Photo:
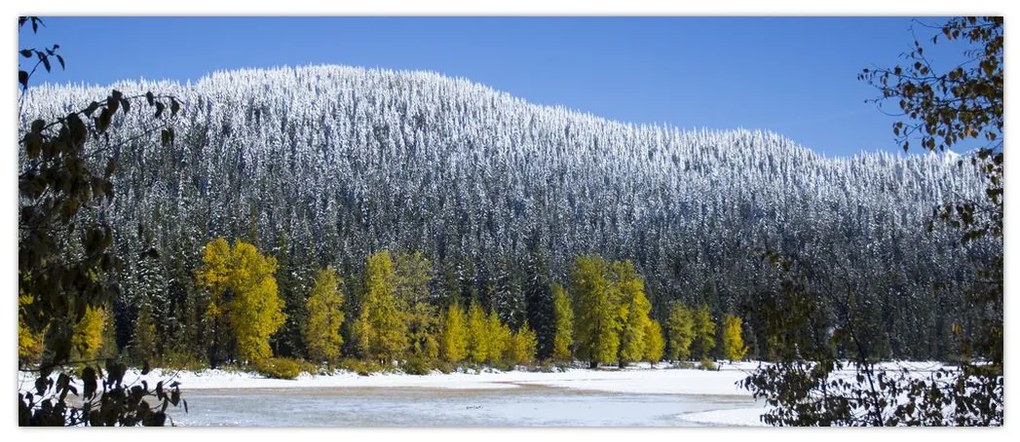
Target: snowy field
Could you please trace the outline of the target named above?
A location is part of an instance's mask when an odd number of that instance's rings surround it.
[[[757,362],[720,363],[720,370],[674,369],[662,364],[653,369],[646,365],[624,369],[571,369],[561,372],[494,371],[442,373],[420,376],[395,373],[380,373],[364,376],[349,371],[339,371],[326,375],[301,374],[296,380],[267,379],[258,374],[223,370],[184,372],[154,370],[145,377],[151,386],[155,381],[172,379],[179,382],[186,398],[192,397],[192,412],[183,422],[205,425],[258,425],[277,410],[264,410],[253,416],[225,415],[222,420],[188,421],[202,417],[201,402],[222,404],[208,410],[215,413],[244,397],[286,399],[294,408],[291,412],[302,414],[302,406],[326,414],[313,421],[293,421],[291,415],[281,415],[277,423],[281,425],[387,425],[386,417],[412,413],[430,413],[400,424],[405,426],[514,425],[518,422],[544,422],[538,425],[592,426],[674,425],[761,426],[759,417],[765,410],[764,404],[736,385],[758,366]],[[357,404],[359,408],[345,410],[349,414],[365,413],[366,419],[357,421],[337,420],[341,411],[328,415],[330,407],[339,409]],[[475,414],[451,417],[450,409],[459,409],[460,414],[484,407],[493,415],[480,422]],[[940,367],[939,363],[908,363],[912,372],[922,374]],[[31,372],[19,374],[21,389],[31,386]],[[572,416],[587,408],[594,414],[611,415],[600,418]],[[124,380],[129,383],[139,382],[139,371],[129,371]],[[521,407],[530,401],[547,402],[544,409]],[[626,413],[655,415],[657,420],[642,420],[637,416],[628,417]],[[417,403],[414,409],[401,408],[409,399]],[[905,366],[891,363],[886,368]],[[664,420],[663,415],[677,420]]]

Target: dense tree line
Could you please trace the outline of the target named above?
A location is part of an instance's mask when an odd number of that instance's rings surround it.
[[[118,277],[123,295],[109,309],[116,346],[127,349],[133,341],[150,339],[166,360],[256,358],[266,355],[329,359],[332,350],[307,345],[310,332],[342,347],[341,353],[386,361],[396,354],[492,361],[496,353],[469,337],[485,332],[509,343],[517,332],[525,349],[533,332],[538,359],[575,357],[597,363],[643,360],[649,330],[663,329],[666,355],[680,357],[687,339],[691,356],[721,356],[715,342],[728,340],[713,323],[729,314],[742,317],[748,355],[763,358],[777,352],[768,335],[769,320],[755,309],[780,289],[781,280],[762,256],[766,250],[798,255],[816,292],[854,292],[871,323],[870,350],[876,357],[952,358],[952,327],[973,320],[959,305],[973,268],[959,264],[994,257],[1001,244],[978,240],[958,249],[946,228],[919,229],[936,205],[984,191],[981,175],[946,155],[863,154],[848,158],[825,158],[772,133],[743,131],[713,132],[621,124],[564,109],[536,106],[469,82],[432,74],[326,66],[221,72],[192,84],[125,82],[115,85],[126,93],[156,88],[174,94],[184,103],[171,144],[163,149],[140,149],[112,134],[109,144],[121,167],[112,179],[118,191],[105,212],[79,215],[105,218],[113,228],[115,251],[125,264]],[[231,283],[195,276],[227,264],[211,264],[206,244],[217,237],[232,238],[265,256],[260,273],[273,273],[280,304],[252,332],[258,339],[230,348],[218,340],[241,304],[218,313],[219,308],[269,287],[256,279]],[[55,115],[100,93],[98,88],[43,85],[25,92],[22,115]],[[816,339],[848,317],[847,306],[821,298],[814,317]],[[128,114],[112,118],[111,125],[127,129],[142,124],[140,115]],[[445,327],[459,320],[471,331],[466,344]],[[321,305],[345,305],[343,319],[314,311]],[[336,292],[320,271],[330,266],[336,271]],[[593,313],[586,305],[616,305],[617,311]],[[417,251],[384,259],[379,250]],[[563,324],[571,324],[577,332],[570,343]],[[564,314],[564,296],[571,301],[572,316]],[[220,247],[220,260],[237,253]]]

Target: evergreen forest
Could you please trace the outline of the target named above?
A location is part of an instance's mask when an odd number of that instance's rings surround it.
[[[100,221],[111,226],[112,253],[124,264],[114,274],[121,295],[102,308],[89,308],[74,329],[76,355],[83,359],[116,356],[140,365],[195,367],[250,364],[272,375],[291,378],[300,367],[342,366],[363,371],[395,366],[416,374],[463,365],[510,367],[544,362],[623,366],[640,361],[774,359],[796,341],[830,345],[839,356],[864,354],[869,359],[955,360],[964,351],[957,336],[974,329],[965,297],[977,269],[990,267],[1002,253],[1002,242],[982,237],[960,246],[957,230],[935,220],[938,208],[955,201],[980,199],[989,186],[983,173],[963,158],[969,153],[864,153],[849,157],[825,157],[776,133],[744,130],[692,130],[617,122],[565,108],[536,105],[467,80],[428,73],[327,66],[219,71],[193,83],[126,81],[105,87],[41,85],[26,89],[19,104],[24,132],[39,118],[53,120],[109,93],[137,96],[151,90],[174,97],[175,130],[163,132],[164,147],[129,138],[151,125],[149,110],[114,113],[104,139],[85,145],[116,160],[112,199],[74,212],[77,225]],[[762,306],[783,310],[773,296],[790,282],[775,256],[789,257],[804,276],[810,314],[793,339],[778,339],[776,320]],[[19,327],[19,366],[40,360],[44,336]],[[88,248],[77,235],[51,237],[68,262],[83,257]],[[833,333],[851,320],[860,326],[853,349]],[[33,303],[32,293],[20,293],[20,304]],[[20,152],[22,168],[36,160]]]

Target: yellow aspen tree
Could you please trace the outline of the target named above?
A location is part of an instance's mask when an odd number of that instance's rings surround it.
[[[334,361],[340,354],[340,350],[343,340],[341,329],[344,319],[343,304],[344,298],[340,286],[341,281],[337,273],[330,265],[317,272],[306,304],[308,315],[303,333],[307,351],[309,357],[316,361]]]
[[[536,334],[530,327],[526,321],[521,328],[512,334],[507,351],[506,362],[510,364],[525,364],[533,362],[537,348],[537,339]]]
[[[660,361],[663,357],[665,344],[662,333],[661,327],[658,321],[650,320],[646,323],[646,328],[644,336],[644,348],[643,359],[653,364]]]
[[[506,352],[510,345],[512,334],[508,326],[502,323],[494,310],[490,310],[486,322],[486,326],[489,350],[487,359],[490,365],[502,362],[506,362]]]
[[[407,327],[407,315],[396,297],[397,282],[394,271],[393,261],[389,251],[384,250],[368,256],[363,276],[364,292],[361,300],[360,313],[354,325],[354,331],[358,347],[365,356],[384,364],[400,359],[403,352],[408,346]]]
[[[99,352],[103,345],[104,339],[103,333],[105,328],[108,317],[104,308],[98,307],[88,306],[81,320],[75,324],[72,339],[72,346],[76,351],[81,359],[86,360],[94,359]]]
[[[202,312],[203,336],[203,343],[209,353],[210,363],[215,367],[220,359],[229,339],[230,332],[225,313],[226,308],[223,296],[230,285],[230,273],[232,265],[232,249],[228,242],[222,237],[218,237],[206,244],[203,250],[203,264],[196,272],[196,279],[197,285],[204,288],[209,295]]]
[[[569,361],[573,359],[572,352],[574,326],[573,321],[574,315],[570,300],[566,292],[562,286],[554,283],[552,287],[554,314],[554,320],[555,328],[553,340],[553,351],[552,356],[555,361]]]
[[[742,319],[736,315],[726,314],[723,321],[722,346],[724,357],[732,361],[741,360],[746,356],[747,348],[742,338]]]
[[[253,363],[259,362],[272,356],[269,339],[284,323],[286,316],[282,310],[283,304],[278,295],[278,287],[274,276],[277,268],[276,259],[264,256],[251,244],[238,240],[234,245],[233,256],[234,265],[230,279],[235,293],[229,307],[229,321],[236,339],[238,355],[241,359]]]
[[[446,311],[440,341],[440,353],[442,358],[448,362],[457,363],[462,361],[467,357],[468,335],[465,311],[457,304],[449,306]]]
[[[674,361],[688,360],[691,356],[691,345],[694,338],[694,320],[692,312],[681,302],[677,301],[673,303],[667,322],[668,343],[668,359]]]
[[[286,317],[282,310],[283,305],[279,297],[275,275],[277,264],[274,258],[262,255],[253,245],[242,241],[237,241],[231,248],[224,238],[217,238],[207,244],[203,252],[203,265],[196,273],[197,282],[209,292],[210,296],[205,315],[206,322],[210,322],[214,348],[222,345],[220,334],[227,328],[236,344],[237,356],[240,360],[250,363],[257,363],[272,356],[268,340],[282,325]],[[224,296],[229,291],[231,297]]]
[[[697,350],[697,355],[703,359],[711,358],[712,351],[716,346],[716,336],[717,328],[716,324],[713,320],[708,306],[703,304],[698,309],[694,314],[694,344]]]
[[[609,363],[617,360],[619,345],[620,320],[621,314],[614,289],[607,277],[609,270],[609,264],[600,257],[592,255],[578,257],[571,271],[571,293],[575,298],[573,304],[575,311],[575,350],[579,358],[589,361],[589,368],[596,368],[599,363]]]
[[[21,294],[18,299],[19,305],[18,328],[18,353],[19,365],[24,364],[38,362],[41,358],[44,350],[43,343],[44,332],[33,333],[30,328],[25,325],[23,315],[24,307],[31,304],[34,300],[32,296]]]
[[[481,363],[487,361],[489,354],[489,346],[490,340],[488,336],[488,330],[486,317],[483,309],[473,300],[468,309],[468,320],[467,324],[468,338],[467,352],[471,361],[475,363]]]
[[[618,354],[618,362],[620,367],[642,359],[645,344],[644,339],[645,331],[650,320],[649,313],[652,307],[644,293],[643,280],[630,261],[619,261],[612,264],[612,276],[614,284],[619,295],[619,305],[618,309],[621,314],[621,324]]]

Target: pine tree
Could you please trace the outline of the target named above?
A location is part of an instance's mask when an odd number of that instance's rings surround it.
[[[468,343],[467,348],[468,356],[472,362],[477,363],[485,362],[488,358],[490,353],[490,340],[488,332],[487,320],[484,311],[478,303],[473,301],[469,307],[467,327],[468,335]]]
[[[553,295],[554,313],[555,333],[553,339],[553,349],[552,356],[555,361],[572,361],[572,351],[574,327],[573,320],[574,314],[569,297],[561,285],[553,283],[551,288]]]
[[[658,321],[650,320],[646,323],[646,328],[644,336],[644,346],[643,359],[653,364],[661,360],[663,356],[665,343],[662,334],[662,330]]]
[[[397,298],[407,306],[412,306],[420,302],[428,302],[432,301],[429,289],[429,285],[432,279],[432,265],[419,250],[413,253],[397,253],[394,258],[394,273]]]
[[[694,339],[694,320],[692,312],[681,302],[677,301],[673,303],[667,323],[669,359],[675,361],[688,360],[691,355],[691,345]]]
[[[283,302],[286,319],[283,325],[273,336],[271,342],[274,353],[283,356],[317,358],[307,353],[308,344],[305,340],[305,331],[307,327],[308,316],[307,303],[308,297],[312,290],[312,285],[319,263],[309,261],[297,255],[297,251],[288,237],[289,232],[282,232],[275,242],[275,251],[278,262],[278,270],[276,274],[277,283],[279,288],[279,295]]]
[[[157,355],[157,344],[158,336],[150,306],[146,303],[141,306],[135,321],[132,339],[130,345],[131,355],[136,362],[145,363],[153,360]]]
[[[694,338],[693,343],[696,355],[703,359],[712,358],[712,351],[716,346],[716,337],[717,329],[716,324],[713,320],[708,306],[703,304],[694,313],[693,322]]]
[[[407,313],[396,297],[396,282],[391,254],[384,249],[369,256],[363,274],[363,282],[364,292],[361,300],[360,315],[354,326],[354,332],[360,351],[367,357],[385,364],[398,359],[403,351],[408,347],[407,328]]]
[[[575,298],[573,305],[575,309],[575,337],[577,356],[583,360],[588,360],[590,368],[596,368],[599,363],[609,363],[617,360],[619,345],[620,320],[621,314],[614,290],[607,278],[609,266],[605,260],[597,256],[588,255],[576,258],[571,274],[571,293]]]
[[[343,294],[340,288],[341,282],[337,272],[329,265],[316,273],[311,291],[306,302],[307,318],[303,334],[308,356],[314,361],[333,361],[340,355],[340,351],[343,341],[340,331],[344,321],[343,300]]]
[[[530,251],[523,265],[523,275],[524,283],[523,288],[527,314],[527,321],[530,327],[535,331],[538,343],[536,359],[544,359],[552,357],[555,337],[555,315],[550,280],[548,259],[541,252],[540,245],[535,239],[529,246]],[[572,330],[572,324],[567,328]]]
[[[742,338],[742,321],[740,317],[730,314],[726,314],[723,321],[722,342],[722,348],[724,357],[732,361],[743,359],[747,352],[747,348]]]
[[[618,356],[619,367],[623,367],[632,362],[641,360],[645,352],[645,340],[644,335],[650,320],[648,316],[651,306],[644,293],[644,285],[643,280],[637,273],[631,261],[613,262],[611,267],[614,285],[619,294],[620,312],[622,312]]]
[[[463,361],[467,357],[468,337],[468,333],[464,309],[458,304],[452,304],[446,311],[440,342],[440,354],[443,359],[449,362],[456,363]]]

